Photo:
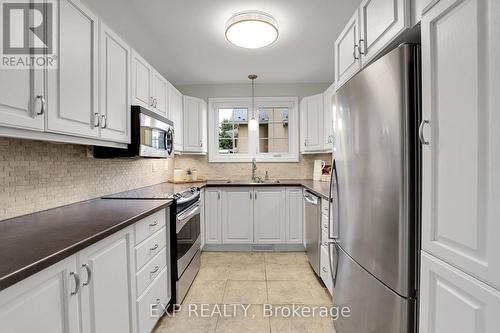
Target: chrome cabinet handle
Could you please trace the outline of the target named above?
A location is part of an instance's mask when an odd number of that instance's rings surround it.
[[[99,113],[95,112],[97,113],[94,113],[94,127],[99,127],[100,125],[100,118]]]
[[[150,97],[150,106],[154,106],[154,98],[152,97]]]
[[[150,227],[153,227],[158,225],[158,221],[156,219],[154,222],[149,224]]]
[[[70,293],[72,296],[77,294],[79,290],[80,286],[80,279],[79,275],[75,272],[70,272],[70,276],[74,276],[73,277],[75,281],[75,290]]]
[[[159,245],[158,244],[154,244],[156,245],[151,248],[150,247],[150,251],[156,251],[154,250],[158,249]]]
[[[157,108],[157,100],[158,99],[154,98],[154,107]]]
[[[159,266],[154,266],[156,267],[152,270],[154,271],[149,272],[152,274],[154,274],[159,270]]]
[[[83,263],[82,268],[85,268],[87,273],[87,281],[82,284],[82,286],[86,286],[89,285],[90,281],[91,281],[92,273],[92,272],[88,264],[84,264]]]
[[[102,122],[101,127],[103,128],[107,128],[107,117],[106,115],[102,115],[101,118],[102,118]]]
[[[359,60],[359,56],[355,55],[357,54],[356,51],[357,49],[359,52],[359,46],[356,44],[354,44],[353,55],[354,60]]]
[[[326,273],[327,273],[327,269],[324,267],[322,267],[322,271]]]
[[[40,111],[35,114],[38,115],[43,115],[45,112],[46,105],[46,101],[44,97],[42,96],[44,95],[37,95],[36,98],[41,100],[41,106]]]
[[[216,193],[218,194],[218,200],[220,200],[220,192]]]
[[[360,39],[359,42],[359,44],[358,49],[360,54],[362,55],[366,55],[367,50],[366,49],[366,44],[364,39]],[[361,44],[363,44],[363,47],[364,51],[362,51]]]
[[[419,139],[422,145],[429,145],[430,143],[429,141],[425,140],[424,133],[425,124],[426,125],[430,124],[430,120],[423,120],[420,125],[419,128]]]
[[[257,200],[257,192],[255,192],[254,195],[255,200]]]
[[[249,192],[250,200],[252,200],[252,192],[251,191]]]

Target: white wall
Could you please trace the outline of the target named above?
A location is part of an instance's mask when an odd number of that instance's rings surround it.
[[[262,97],[298,97],[300,98],[324,92],[329,87],[330,83],[308,83],[286,84],[260,84],[256,80],[255,87],[255,95]],[[251,83],[249,79],[248,84],[209,84],[182,85],[176,86],[179,91],[186,95],[201,98],[206,100],[210,97],[244,97],[251,96]]]

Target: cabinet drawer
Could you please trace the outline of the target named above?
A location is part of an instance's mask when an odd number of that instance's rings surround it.
[[[167,269],[165,267],[158,275],[154,281],[144,294],[137,301],[137,308],[138,330],[140,332],[151,332],[151,331],[158,320],[163,310],[162,304],[165,307],[170,300],[167,287],[168,281]],[[152,311],[152,304],[158,304]],[[151,316],[152,312],[154,314],[158,314],[159,317]]]
[[[159,231],[148,238],[135,248],[136,262],[136,269],[139,270],[152,258],[157,254],[165,247],[166,243],[166,228],[164,227],[159,230]]]
[[[322,245],[321,244],[320,271],[320,276],[322,280],[326,286],[330,294],[333,295],[333,281],[331,272],[330,267],[328,251],[328,246]]]
[[[323,198],[322,199],[321,204],[321,208],[322,214],[326,215],[327,217],[328,215],[328,200]]]
[[[166,265],[167,261],[166,254],[166,248],[164,248],[147,264],[137,273],[136,281],[137,289],[137,295],[141,295],[143,292],[150,284],[159,274]]]
[[[135,241],[136,245],[138,244],[157,231],[163,227],[166,223],[166,210],[161,210],[147,217],[140,221],[135,224]]]

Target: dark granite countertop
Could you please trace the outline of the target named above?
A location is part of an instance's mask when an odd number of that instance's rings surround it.
[[[0,222],[0,291],[38,272],[120,230],[157,211],[170,205],[173,201],[169,200],[110,200],[94,199],[10,219]]]

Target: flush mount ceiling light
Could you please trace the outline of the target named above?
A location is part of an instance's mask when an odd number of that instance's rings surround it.
[[[271,44],[277,40],[279,33],[276,20],[269,14],[259,11],[244,11],[233,15],[226,23],[226,27],[225,34],[228,41],[237,46],[252,49],[265,47]]]

